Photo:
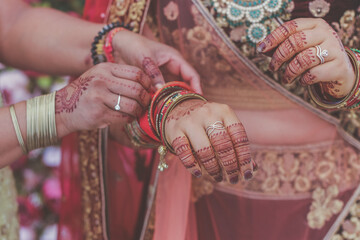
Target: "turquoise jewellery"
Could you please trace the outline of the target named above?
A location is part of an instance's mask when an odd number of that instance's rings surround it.
[[[243,25],[247,26],[247,38],[251,43],[255,44],[264,39],[270,32],[270,30],[264,23],[266,20],[278,17],[283,13],[288,4],[292,0],[223,0],[211,0],[212,4],[218,16],[224,18],[228,22],[231,27],[237,27]]]

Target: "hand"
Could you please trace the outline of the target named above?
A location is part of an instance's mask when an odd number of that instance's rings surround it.
[[[224,179],[223,173],[227,175],[227,179],[234,184],[238,182],[240,173],[247,180],[252,178],[253,169],[251,160],[249,142],[244,128],[233,111],[227,105],[214,103],[205,102],[200,100],[188,100],[181,103],[171,111],[165,123],[165,137],[172,146],[184,165],[194,176],[199,177],[202,175],[201,170],[201,165],[218,183]]]
[[[142,113],[143,109],[149,104],[151,97],[147,90],[151,87],[151,81],[149,77],[136,67],[111,63],[103,63],[95,66],[76,79],[64,88],[56,92],[55,102],[56,121],[58,127],[62,127],[68,133],[80,130],[89,130],[98,128],[102,128],[111,124],[119,124],[131,121]],[[118,104],[119,94],[120,96],[120,110],[115,110],[115,106]]]
[[[354,70],[341,42],[337,34],[324,20],[315,18],[298,19],[287,22],[279,27],[266,37],[263,41],[258,44],[258,51],[267,54],[274,52],[271,61],[269,68],[276,72],[284,62],[288,64],[283,77],[284,83],[289,83],[301,75],[300,83],[304,85],[311,85],[319,82],[325,92],[336,98],[342,98],[348,94],[353,88],[355,81],[355,75]],[[324,55],[324,62],[322,65],[317,53],[316,46],[320,46],[322,51],[327,50],[328,56]]]
[[[200,78],[198,74],[190,64],[186,62],[177,50],[161,43],[153,41],[130,31],[121,31],[114,35],[112,44],[113,45],[115,61],[119,63],[123,63],[136,66],[142,69],[146,74],[150,76],[154,86],[162,86],[165,82],[163,75],[159,68],[160,66],[165,71],[177,77],[190,84],[191,86],[196,92],[201,93]]]

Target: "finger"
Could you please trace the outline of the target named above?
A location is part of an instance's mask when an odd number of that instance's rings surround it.
[[[131,81],[138,82],[141,86],[147,90],[151,88],[152,83],[150,78],[140,69],[136,67],[128,65],[112,64],[111,67],[111,71],[112,75],[118,78],[126,79]]]
[[[135,118],[131,116],[128,114],[122,112],[111,110],[113,109],[106,108],[104,115],[104,125],[99,127],[102,128],[108,126],[112,124],[127,123],[133,121]]]
[[[124,96],[117,94],[112,93],[111,93],[104,94],[104,98],[103,96],[105,106],[106,106],[113,111],[122,113],[130,115],[132,117],[137,117],[141,115],[143,111],[142,107],[138,102],[133,99],[126,97],[128,96]],[[115,106],[119,106],[118,110]],[[119,98],[120,95],[120,100]]]
[[[311,47],[299,53],[288,65],[283,76],[283,81],[284,83],[288,83],[292,82],[295,78],[299,76],[306,71],[312,68],[321,64],[320,56],[321,57],[322,56],[325,65],[335,59],[335,54],[329,54],[326,49],[327,48],[317,47]],[[324,52],[326,50],[327,54],[323,54]],[[322,51],[323,53],[320,52]]]
[[[341,71],[338,71],[334,72],[333,70],[337,68],[340,65],[335,61],[333,61],[333,62],[317,66],[305,72],[299,80],[302,85],[311,85],[322,82],[322,88],[328,93],[332,96],[337,98],[341,98],[343,97],[341,93],[345,83],[335,79],[343,79],[343,77]],[[323,81],[325,80],[329,80],[330,79],[334,79],[334,81],[326,82]]]
[[[269,67],[273,71],[277,71],[283,63],[289,60],[296,54],[304,50],[313,46],[318,45],[322,43],[324,39],[323,38],[324,34],[320,34],[312,30],[305,30],[303,31],[299,31],[292,35],[288,38],[282,43],[280,45],[276,50],[273,55]]]
[[[194,154],[199,163],[201,164],[211,177],[213,177],[217,182],[221,182],[223,179],[221,168],[216,158],[215,153],[207,136],[205,132],[202,128],[197,127],[191,128],[193,127],[187,127],[185,132],[190,142],[195,154]]]
[[[245,180],[250,180],[253,176],[253,171],[257,170],[257,165],[251,158],[249,141],[244,127],[237,117],[233,111],[228,111],[225,116],[227,117],[223,119],[227,131],[230,137],[234,147],[241,174]]]
[[[109,90],[110,91],[115,94],[119,94],[135,100],[144,107],[148,106],[150,103],[151,99],[151,95],[147,92],[145,88],[137,82],[132,81],[115,77],[111,77],[108,82],[107,86]]]
[[[225,171],[228,176],[230,182],[234,184],[238,182],[239,178],[240,170],[237,160],[235,151],[233,147],[233,144],[230,137],[223,124],[222,121],[216,121],[209,125],[206,130],[211,143],[215,151],[217,157],[220,163],[223,167]]]
[[[194,91],[202,95],[202,91],[200,81],[200,77],[199,75],[193,67],[180,56],[174,54],[167,63],[166,66],[169,72],[175,75],[181,76],[182,80],[190,84],[190,85]]]
[[[143,71],[149,76],[153,85],[156,86],[164,85],[165,83],[165,81],[159,68],[157,64],[149,57],[144,57],[142,64]]]
[[[263,40],[258,43],[257,47],[257,51],[260,52],[264,53],[269,51],[277,46],[284,41],[291,35],[299,31],[305,30],[307,29],[311,29],[315,27],[317,22],[312,19],[311,20],[303,18],[293,20],[285,23],[277,28],[272,32]]]
[[[201,170],[201,169],[193,154],[192,148],[186,136],[182,135],[175,138],[172,142],[172,146],[174,149],[176,154],[180,159],[183,164],[187,170],[191,172],[195,177],[199,177],[202,175]]]

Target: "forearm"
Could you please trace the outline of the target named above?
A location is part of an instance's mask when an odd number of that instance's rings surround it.
[[[6,0],[6,6],[0,10],[0,22],[7,23],[0,26],[0,61],[8,65],[23,69],[30,69],[51,74],[64,75],[79,75],[93,65],[90,56],[91,44],[98,31],[102,28],[102,24],[91,23],[52,9],[44,8],[33,8],[21,2],[11,3],[12,0]],[[14,13],[11,17],[9,13]]]
[[[14,161],[18,159],[23,153],[20,145],[15,131],[14,124],[11,117],[9,107],[0,108],[0,136],[4,136],[0,138],[0,168],[12,163]],[[27,131],[26,108],[26,102],[21,102],[14,105],[16,117],[25,145],[27,144]],[[59,139],[66,135],[70,133],[63,124],[61,117],[58,113],[56,116],[56,123],[57,135]]]

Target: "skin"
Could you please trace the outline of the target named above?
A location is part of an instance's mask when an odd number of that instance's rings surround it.
[[[287,22],[279,27],[266,37],[263,41],[258,44],[258,51],[268,55],[273,53],[269,68],[276,72],[283,64],[287,65],[284,75],[283,83],[290,83],[299,77],[302,85],[310,85],[320,83],[324,91],[335,98],[342,98],[348,94],[354,86],[355,80],[355,73],[350,61],[338,36],[334,30],[323,19],[306,18],[301,18]],[[318,44],[322,50],[327,49],[329,54],[325,59],[325,63],[321,64],[320,59],[316,56],[316,47]]]
[[[118,31],[112,41],[115,63],[103,63],[93,67],[90,55],[90,47],[94,37],[104,25],[87,22],[67,15],[56,10],[44,8],[33,8],[19,0],[3,0],[0,10],[0,61],[7,65],[23,69],[29,69],[49,74],[81,76],[62,89],[57,91],[55,99],[56,125],[58,138],[62,138],[72,132],[106,127],[110,126],[110,136],[124,145],[130,144],[122,128],[125,124],[141,114],[150,101],[150,93],[165,83],[163,72],[170,79],[182,80],[190,84],[196,92],[201,93],[199,74],[183,58],[177,50],[129,31]],[[222,131],[208,136],[203,132],[198,136],[181,131],[191,122],[192,128],[200,130],[218,120],[224,121],[226,127],[240,122],[228,106],[210,103],[205,105],[190,99],[183,108],[179,106],[174,109],[167,124],[176,126],[167,130],[180,158],[188,169],[197,176],[201,175],[199,161],[218,182],[224,178],[221,172],[223,168],[232,183],[238,182],[239,170],[252,169],[250,163],[243,164],[237,146],[234,150],[232,141],[236,144],[241,141],[241,137],[231,138],[246,132],[232,131],[227,128]],[[22,152],[15,134],[8,107],[0,108],[1,129],[0,134],[9,137],[0,139],[0,167],[6,166],[21,156]],[[23,137],[26,143],[26,102],[15,103],[16,114]],[[210,122],[204,122],[198,113],[203,113],[207,109]],[[120,111],[114,110],[119,94],[121,95]],[[196,148],[196,155],[192,155],[192,148]],[[180,137],[176,144],[175,137]],[[248,149],[244,150],[248,156]]]

